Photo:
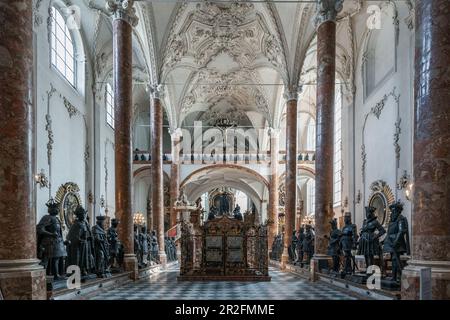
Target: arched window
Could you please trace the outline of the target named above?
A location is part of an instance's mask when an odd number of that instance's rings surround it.
[[[315,151],[316,145],[316,126],[315,119],[314,119],[311,117],[308,122],[307,129],[307,151]]]
[[[64,18],[58,9],[52,6],[51,11],[51,63],[54,68],[59,71],[64,78],[74,87],[76,87],[76,68],[74,44],[73,38]]]
[[[115,122],[114,115],[115,111],[114,104],[114,93],[112,87],[108,82],[106,85],[105,99],[106,103],[106,121],[109,126],[114,129]]]
[[[307,183],[307,207],[308,215],[314,215],[315,211],[315,180],[311,179],[309,179]]]
[[[341,177],[342,165],[342,102],[341,85],[336,85],[335,92],[335,101],[334,124],[334,180],[334,195],[333,200],[334,206],[341,206],[341,199],[342,189],[341,185],[342,181]]]

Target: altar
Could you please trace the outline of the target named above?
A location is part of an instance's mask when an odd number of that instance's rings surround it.
[[[249,281],[270,281],[268,270],[268,248],[267,225],[255,225],[224,215],[208,221],[202,226],[194,223],[183,222],[181,228],[181,250],[180,273],[178,280],[226,280]]]

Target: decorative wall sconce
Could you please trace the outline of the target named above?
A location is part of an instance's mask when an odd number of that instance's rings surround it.
[[[36,184],[39,184],[40,188],[48,188],[49,186],[49,181],[46,175],[45,174],[44,169],[41,169],[40,173],[35,175],[35,180]]]
[[[358,205],[361,201],[361,196],[362,198],[361,193],[361,192],[359,189],[358,192],[356,196],[356,202]]]
[[[90,191],[88,195],[88,199],[89,203],[91,203],[92,204],[94,200],[94,197],[91,191]]]
[[[405,196],[408,201],[411,201],[412,200],[413,190],[413,184],[414,183],[410,182],[405,189]]]
[[[343,207],[346,208],[348,207],[348,200],[349,202],[348,197],[347,195],[344,200]]]
[[[133,221],[135,225],[143,226],[145,222],[145,218],[143,214],[139,212],[137,212],[134,214]]]
[[[406,169],[403,174],[399,179],[399,180],[397,184],[397,189],[399,190],[406,189],[408,186],[410,180],[410,176],[408,175]]]
[[[104,208],[105,206],[105,200],[104,195],[101,195],[100,200],[100,204],[101,208]]]

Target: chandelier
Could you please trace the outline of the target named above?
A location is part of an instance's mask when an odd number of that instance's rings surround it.
[[[133,219],[134,224],[137,225],[141,226],[144,225],[145,221],[145,218],[143,214],[139,212],[138,212],[134,214]]]

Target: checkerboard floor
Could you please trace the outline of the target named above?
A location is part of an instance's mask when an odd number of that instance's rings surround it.
[[[136,282],[130,283],[92,297],[93,300],[355,300],[356,298],[338,289],[323,283],[318,282],[312,283],[307,280],[290,273],[271,268],[269,273],[272,278],[271,282],[246,282],[224,281],[206,281],[208,282],[186,281],[178,282],[176,278],[178,274],[178,266],[176,265],[168,269],[147,279],[142,279]]]

